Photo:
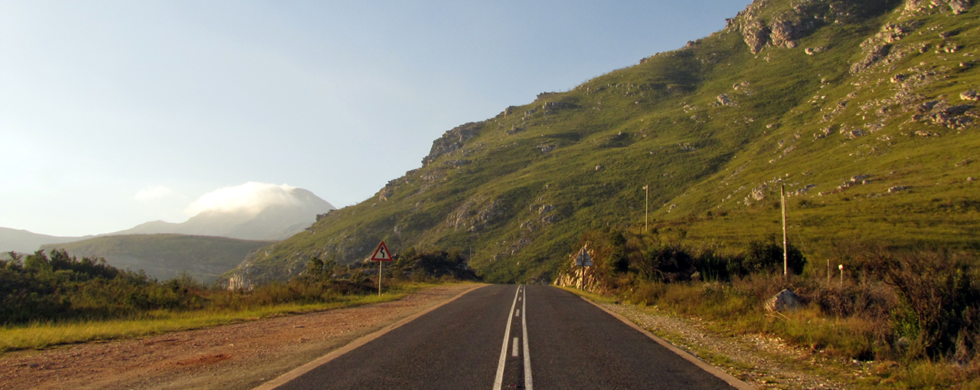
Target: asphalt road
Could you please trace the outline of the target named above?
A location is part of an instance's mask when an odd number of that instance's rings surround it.
[[[512,388],[562,389],[734,389],[729,384],[665,348],[642,333],[571,293],[553,287],[492,285],[477,289],[318,367],[277,388],[280,389],[489,389]]]

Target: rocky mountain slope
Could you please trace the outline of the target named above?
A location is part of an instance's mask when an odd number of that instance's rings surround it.
[[[675,51],[655,54],[630,67],[599,76],[563,93],[541,93],[531,104],[508,107],[493,118],[458,126],[436,140],[422,167],[389,182],[374,198],[329,214],[302,233],[251,254],[228,278],[238,282],[271,280],[297,274],[311,254],[349,263],[364,259],[381,239],[396,253],[410,246],[460,249],[472,256],[469,264],[490,281],[545,280],[567,258],[583,231],[610,226],[644,227],[645,186],[649,185],[650,226],[662,239],[722,251],[740,251],[746,243],[779,232],[779,189],[786,188],[792,241],[812,259],[825,259],[857,242],[897,246],[977,247],[980,197],[973,180],[978,176],[980,73],[980,11],[967,0],[757,0],[729,21],[726,28]]]

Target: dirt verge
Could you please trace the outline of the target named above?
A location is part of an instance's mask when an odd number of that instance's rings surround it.
[[[478,286],[473,284],[432,287],[418,292],[400,300],[351,308],[273,318],[198,330],[171,333],[138,339],[76,345],[38,351],[19,351],[0,355],[0,389],[203,389],[207,388],[250,389],[345,345],[354,340]]]

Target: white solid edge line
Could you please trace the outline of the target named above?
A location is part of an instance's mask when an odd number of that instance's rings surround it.
[[[672,352],[697,366],[703,370],[719,378],[739,390],[756,390],[756,388],[724,371],[679,348],[636,324],[620,314],[613,312],[590,300],[582,296],[578,297],[602,310],[627,325],[639,331],[651,339]]]
[[[322,365],[327,363],[369,342],[424,315],[456,300],[464,295],[488,285],[483,285],[477,285],[462,292],[450,299],[430,307],[373,333],[366,335],[354,340],[346,345],[308,363],[289,371],[270,381],[263,383],[252,390],[271,390],[283,385]]]
[[[522,316],[523,340],[524,366],[525,390],[533,390],[533,385],[530,360],[528,335],[527,328],[526,289],[525,285],[522,303],[522,311],[524,312],[524,316]]]
[[[494,390],[500,390],[502,386],[505,364],[507,356],[508,343],[510,335],[510,330],[512,323],[513,316],[517,301],[520,291],[520,287],[517,288],[512,306],[509,312],[504,336],[495,379],[493,387]]]

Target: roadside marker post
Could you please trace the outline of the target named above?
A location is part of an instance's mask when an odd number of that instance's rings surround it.
[[[388,262],[392,261],[392,256],[384,241],[382,241],[376,249],[374,253],[370,259],[372,261],[377,261],[379,264],[379,282],[378,293],[381,297],[382,285],[382,276],[383,266],[384,262],[388,261]]]

